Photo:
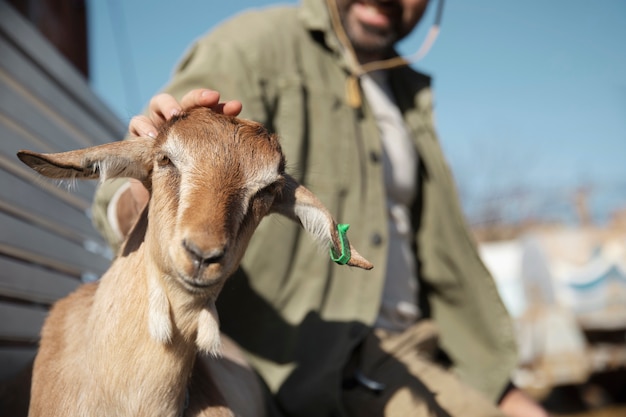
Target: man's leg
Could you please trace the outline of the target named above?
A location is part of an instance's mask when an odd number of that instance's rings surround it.
[[[376,382],[383,384],[385,388],[378,393],[355,380],[344,389],[343,401],[350,414],[354,416],[401,417],[433,416],[442,417],[503,417],[502,413],[479,392],[463,383],[452,373],[433,362],[432,358],[437,342],[437,333],[433,324],[428,321],[422,321],[400,334],[393,334],[379,330],[374,331],[364,342],[354,366],[348,372],[347,376],[353,376],[356,370],[360,371],[361,375]]]

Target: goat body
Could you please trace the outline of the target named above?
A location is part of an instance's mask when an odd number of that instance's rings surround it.
[[[332,217],[314,195],[284,172],[285,161],[277,138],[259,124],[213,113],[207,109],[195,109],[165,124],[156,140],[140,138],[57,154],[42,154],[21,150],[17,157],[41,174],[53,178],[95,178],[132,177],[141,181],[151,193],[150,200],[123,246],[119,255],[98,283],[86,284],[54,305],[43,327],[39,351],[34,366],[29,416],[180,416],[207,416],[263,414],[261,395],[252,372],[248,381],[241,380],[241,389],[250,389],[250,398],[259,398],[257,409],[234,403],[223,392],[233,387],[220,387],[221,376],[201,358],[220,355],[221,343],[215,301],[225,281],[237,268],[254,231],[263,217],[271,213],[279,213],[299,223],[323,245],[338,248],[343,245]],[[348,265],[369,269],[373,266],[348,243],[351,255]]]

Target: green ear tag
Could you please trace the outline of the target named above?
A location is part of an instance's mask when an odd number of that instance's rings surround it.
[[[351,258],[350,248],[347,242],[346,233],[350,226],[349,224],[337,224],[337,229],[339,234],[339,238],[341,247],[341,254],[337,255],[333,247],[331,245],[330,252],[330,256],[331,260],[340,265],[345,265]]]

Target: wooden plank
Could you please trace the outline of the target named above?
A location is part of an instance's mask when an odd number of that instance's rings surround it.
[[[116,128],[116,132],[112,134],[107,127],[96,122],[81,107],[62,91],[58,91],[58,86],[50,83],[50,80],[40,77],[36,78],[37,72],[31,75],[27,74],[32,68],[27,67],[16,69],[21,76],[27,80],[28,85],[24,85],[21,80],[17,79],[0,64],[0,89],[3,93],[3,111],[13,117],[17,114],[23,116],[18,119],[20,124],[42,119],[59,131],[64,132],[64,137],[58,136],[68,144],[58,148],[64,150],[85,147],[122,139],[124,131],[121,127],[121,122]],[[11,55],[15,52],[8,48],[0,37],[0,53],[3,57],[2,62],[6,63],[4,55]],[[9,112],[11,105],[28,109],[27,113],[21,113],[16,109],[13,113]],[[57,131],[53,130],[47,134],[52,137],[57,135]],[[11,96],[22,98],[19,102],[14,100],[11,103]],[[39,129],[42,133],[48,130]]]
[[[122,138],[123,137],[111,137],[109,133],[103,134],[101,126],[89,121],[89,126],[78,127],[76,123],[85,118],[82,110],[65,96],[54,90],[54,86],[42,79],[38,87],[41,91],[33,91],[18,82],[0,64],[0,111],[20,126],[28,126],[37,136],[45,139],[57,150],[62,151],[85,147],[103,143]],[[1,62],[5,62],[5,55],[11,55],[15,52],[5,45],[0,37],[0,55],[4,57]],[[57,102],[52,105],[43,101],[44,95],[56,95]],[[59,114],[60,109],[68,107],[72,110],[73,114],[63,115]],[[20,70],[28,73],[28,66]]]
[[[27,210],[23,210],[0,199],[0,211],[19,220],[37,227],[57,235],[77,244],[85,247],[89,245],[91,251],[100,254],[110,259],[108,247],[99,239],[90,237],[77,232],[71,228],[58,223]]]
[[[50,305],[59,299],[65,296],[78,287],[81,283],[78,279],[36,266],[27,262],[21,262],[13,259],[0,256],[0,295],[3,296],[41,304]]]
[[[63,90],[87,113],[90,120],[96,121],[107,129],[108,133],[103,135],[104,140],[111,140],[111,138],[121,138],[125,132],[125,128],[111,110],[103,103],[101,99],[92,92],[85,78],[59,54],[47,40],[7,3],[0,1],[0,35],[11,43],[12,47],[18,50],[30,60],[30,66],[40,68],[43,73]],[[54,106],[54,101],[50,102]]]
[[[47,181],[41,176],[15,158],[10,158],[0,153],[0,169],[6,172],[0,172],[2,176],[10,174],[37,185],[40,188],[46,190],[49,194],[53,195],[79,210],[87,211],[91,206],[91,198],[82,197],[78,195],[69,193],[54,185],[51,181]]]
[[[88,217],[86,212],[51,194],[32,183],[0,170],[0,210],[35,221],[34,219],[38,218],[51,222],[59,228],[65,229],[82,241],[91,239],[104,244]]]
[[[24,19],[4,1],[0,1],[0,381],[15,374],[30,362],[35,355],[40,330],[50,305],[77,287],[82,279],[94,279],[109,267],[110,261],[103,253],[104,242],[94,229],[88,217],[96,182],[82,182],[71,192],[43,179],[16,159],[15,152],[21,148],[44,152],[58,152],[120,139],[125,135],[126,127],[91,90],[86,80]]]
[[[78,244],[84,245],[88,241],[93,241],[92,245],[99,245],[103,247],[97,253],[107,253],[106,245],[95,233],[86,227],[86,232],[78,231],[73,227],[60,222],[56,219],[48,217],[44,214],[32,211],[27,208],[23,208],[0,198],[0,210],[6,214],[31,224],[36,225],[50,232],[54,233]],[[77,214],[75,218],[76,223],[86,218],[83,214]],[[51,214],[61,214],[65,212],[51,212]]]
[[[21,137],[14,131],[4,124],[2,127],[2,144],[0,151],[4,157],[4,160],[9,161],[20,170],[27,171],[31,171],[16,156],[17,151],[29,147],[26,138]],[[0,85],[0,113],[4,113],[5,117],[10,119],[19,124],[21,118],[27,118],[26,114],[30,112],[25,103],[19,96],[14,96],[1,89]],[[60,130],[40,117],[36,117],[29,121],[25,120],[34,129],[47,130],[51,134],[42,136],[42,140],[46,140],[56,151],[68,150],[59,139],[65,137],[66,133]],[[76,195],[87,201],[91,201],[95,187],[95,183],[85,183],[85,185],[76,189],[75,194]],[[5,113],[5,105],[9,106],[9,112]],[[10,104],[9,101],[15,101],[17,104]]]
[[[42,151],[38,147],[29,145],[37,145],[34,143],[29,143],[28,139],[20,135],[19,133],[5,125],[0,124],[0,137],[2,141],[0,145],[0,153],[3,157],[3,160],[13,165],[15,169],[30,173],[34,171],[22,163],[17,156],[17,152],[22,149],[27,149],[37,151]],[[71,193],[80,198],[90,205],[96,188],[96,181],[67,181],[64,183],[73,185]],[[34,185],[46,184],[51,185],[62,184],[62,181],[48,180],[37,174]]]
[[[96,254],[77,244],[35,226],[26,223],[0,212],[0,225],[2,225],[2,233],[0,233],[0,252],[10,257],[26,260],[30,260],[43,266],[78,277],[86,274],[92,277],[101,275],[110,266],[110,261],[101,255]]]
[[[0,126],[3,130],[0,134],[3,139],[6,137],[12,137],[19,138],[21,146],[18,149],[14,146],[9,147],[5,145],[5,140],[1,142],[0,149],[7,155],[14,155],[17,150],[26,148],[36,151],[49,153],[55,151],[54,147],[49,144],[46,140],[39,137],[33,132],[29,131],[27,126],[22,126],[0,112]]]
[[[0,317],[4,317],[0,322],[0,340],[22,342],[35,342],[39,340],[40,334],[40,330],[49,310],[40,307],[19,305],[4,302],[0,302]]]

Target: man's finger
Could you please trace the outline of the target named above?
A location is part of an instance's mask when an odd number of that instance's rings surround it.
[[[223,104],[222,112],[227,115],[232,116],[237,116],[241,113],[242,109],[242,104],[240,101],[236,100],[232,100],[227,102]]]
[[[169,94],[162,93],[155,96],[151,99],[149,106],[149,116],[155,125],[159,125],[163,122],[178,114],[182,111],[182,107],[174,97]]]
[[[242,109],[242,104],[238,100],[234,100],[225,102],[220,102],[220,93],[214,90],[206,89],[196,89],[185,94],[181,100],[181,105],[184,110],[188,110],[195,107],[205,107],[210,108],[217,113],[221,113],[232,116],[238,116]]]
[[[139,115],[132,118],[129,124],[129,132],[132,136],[139,137],[146,137],[146,136],[154,138],[157,136],[157,130],[154,124],[151,119],[143,115]]]
[[[205,89],[195,89],[185,94],[182,98],[180,102],[183,109],[186,110],[197,107],[207,107],[212,108],[219,103],[220,96],[219,92],[213,90]]]

